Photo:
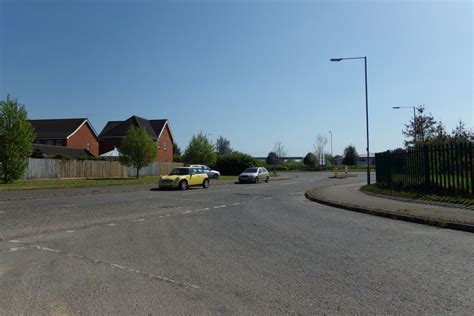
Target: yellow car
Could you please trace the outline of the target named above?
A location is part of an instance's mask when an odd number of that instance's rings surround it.
[[[206,189],[209,187],[209,179],[207,174],[202,172],[199,168],[187,167],[180,167],[172,170],[172,172],[167,176],[161,176],[159,179],[159,188],[178,188],[182,190],[186,190],[191,186],[201,186]]]

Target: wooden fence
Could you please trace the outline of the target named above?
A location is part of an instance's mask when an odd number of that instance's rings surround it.
[[[427,145],[411,148],[403,152],[393,152],[389,151],[376,154],[376,176],[378,184],[421,191],[474,195],[474,162],[473,157],[474,151],[474,147],[472,143],[452,143],[440,145]]]
[[[124,178],[136,176],[136,169],[121,165],[118,161],[77,160],[42,159],[29,158],[27,169],[25,171],[24,178],[29,179],[42,179],[65,178]],[[184,165],[181,163],[167,162],[165,163],[153,163],[140,170],[140,176],[157,176],[169,173],[173,168]]]

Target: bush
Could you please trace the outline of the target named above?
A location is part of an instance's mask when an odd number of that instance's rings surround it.
[[[305,165],[311,168],[314,168],[316,166],[317,160],[316,156],[312,153],[310,153],[310,152],[306,154],[303,161]]]
[[[222,175],[238,175],[250,166],[258,166],[262,164],[252,157],[246,154],[238,152],[231,152],[233,153],[222,155],[218,155],[216,163],[213,167],[217,170],[220,171]]]

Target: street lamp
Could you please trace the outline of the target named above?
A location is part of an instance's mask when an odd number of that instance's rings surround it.
[[[330,135],[331,143],[331,159],[333,156],[333,138],[332,131],[329,131]]]
[[[370,184],[370,163],[369,142],[369,126],[368,105],[368,94],[367,73],[367,57],[365,56],[364,57],[360,57],[338,58],[331,58],[330,61],[333,62],[340,62],[344,60],[362,59],[364,60],[365,74],[365,88],[366,110],[366,139],[367,145],[366,149],[367,155],[367,184]]]
[[[413,116],[414,122],[413,120],[414,136],[414,146],[416,143],[416,107],[414,106],[395,106],[391,108],[395,109],[410,108],[414,109],[413,110]]]

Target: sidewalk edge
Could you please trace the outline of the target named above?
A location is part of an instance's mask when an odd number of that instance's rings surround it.
[[[467,224],[454,222],[450,221],[445,221],[433,218],[428,218],[416,216],[412,216],[398,213],[395,213],[378,209],[373,209],[367,208],[326,200],[312,194],[308,191],[305,191],[305,197],[309,200],[325,205],[338,208],[356,212],[398,220],[438,227],[441,228],[457,230],[467,232],[474,233],[474,225]]]

